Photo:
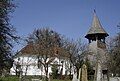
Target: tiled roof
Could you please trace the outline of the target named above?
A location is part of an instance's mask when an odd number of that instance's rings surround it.
[[[33,49],[35,49],[33,45],[34,44],[29,44],[27,45],[19,51],[21,52],[19,53],[24,54],[38,54],[34,52],[36,51]]]
[[[22,55],[35,55],[40,54],[37,52],[41,50],[37,50],[37,48],[35,48],[34,44],[29,44],[27,45],[18,52]],[[60,57],[58,56],[63,57],[69,57],[69,54],[68,54],[63,51],[66,51],[62,48],[56,48],[53,50],[54,55],[53,53],[52,55],[55,56],[57,56]],[[56,52],[58,49],[58,53],[55,53],[54,52]],[[63,54],[63,52],[64,52],[64,53]]]

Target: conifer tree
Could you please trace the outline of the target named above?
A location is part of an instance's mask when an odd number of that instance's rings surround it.
[[[13,3],[13,0],[0,0],[0,75],[2,75],[6,72],[3,71],[7,71],[11,66],[12,65],[11,52],[13,45],[12,47],[13,43],[13,40],[16,40],[17,38],[18,37],[14,36],[15,32],[15,30],[10,23],[10,18],[9,13],[13,12],[13,11],[15,7]]]

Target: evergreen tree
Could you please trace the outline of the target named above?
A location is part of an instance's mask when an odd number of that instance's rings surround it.
[[[11,67],[12,63],[11,54],[11,50],[13,46],[12,47],[13,40],[14,40],[18,37],[14,36],[15,30],[12,26],[9,21],[10,21],[10,18],[9,13],[13,12],[13,11],[15,7],[13,3],[13,0],[0,0],[0,75],[4,74],[5,72],[6,71]]]

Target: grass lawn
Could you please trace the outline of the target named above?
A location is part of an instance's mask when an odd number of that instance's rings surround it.
[[[1,76],[0,81],[19,81],[19,78],[15,76],[10,76],[8,77],[2,77]],[[53,80],[50,81],[72,81],[70,80],[64,80],[53,79]],[[26,81],[31,81],[31,79],[30,79]]]
[[[0,81],[18,81],[20,79],[18,77],[14,76],[11,77],[11,76],[7,77],[2,77],[1,76]]]
[[[9,76],[7,77],[2,77],[1,76],[0,81],[19,81],[19,77],[15,76]],[[54,79],[52,80],[50,81],[73,81],[71,80],[65,80]],[[31,81],[31,78],[35,77],[33,76],[29,77],[26,78],[28,79],[23,81]],[[91,81],[93,80],[88,80]],[[44,81],[43,79],[42,81]]]
[[[19,81],[19,77],[15,76],[9,76],[7,77],[2,77],[1,76],[0,81]],[[52,80],[50,81],[73,81],[71,80],[65,80],[54,79]],[[27,78],[27,81],[31,81],[31,76],[28,80]],[[88,80],[91,81],[93,80]],[[24,81],[26,81],[25,79]],[[43,79],[42,81],[44,81]]]
[[[55,80],[50,80],[53,81],[72,81],[70,80],[61,80],[53,79]]]

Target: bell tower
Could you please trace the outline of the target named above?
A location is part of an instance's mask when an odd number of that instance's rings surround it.
[[[103,28],[96,14],[96,12],[94,9],[94,12],[93,16],[94,14],[93,19],[92,25],[87,34],[85,37],[86,38],[90,41],[88,42],[91,43],[93,41],[97,41],[98,40],[103,43],[105,43],[105,37],[109,36],[108,35],[108,34]]]
[[[107,71],[106,63],[107,61],[107,57],[106,44],[105,40],[107,36],[109,36],[107,32],[105,31],[100,22],[99,19],[96,14],[96,12],[94,9],[93,18],[92,25],[91,26],[85,37],[86,38],[88,39],[89,43],[88,47],[89,49],[89,53],[87,57],[93,67],[93,70],[96,70],[96,65],[99,61],[100,64],[101,70],[101,75],[106,75]]]

